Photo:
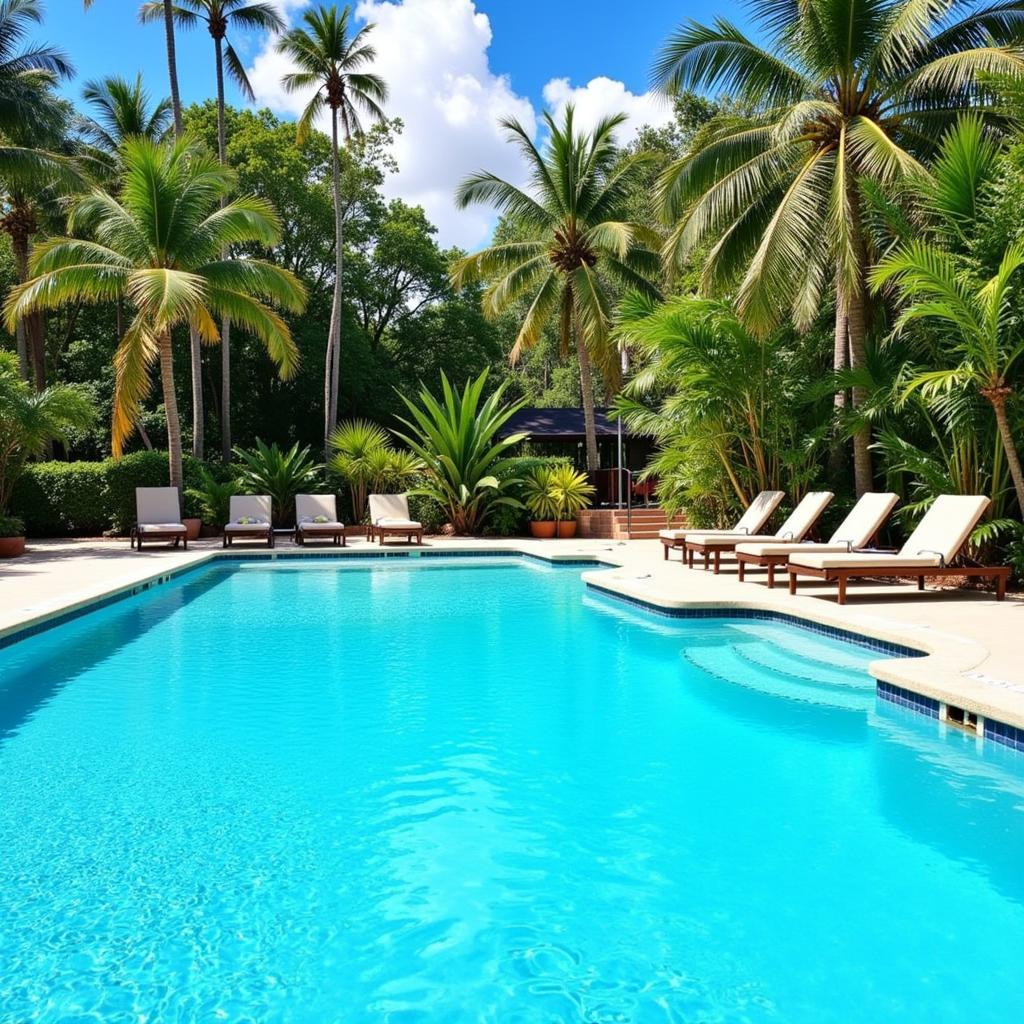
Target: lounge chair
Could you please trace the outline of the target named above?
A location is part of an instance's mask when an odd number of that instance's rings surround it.
[[[835,495],[827,492],[808,492],[775,534],[751,536],[742,534],[693,533],[688,536],[685,543],[687,565],[692,569],[695,554],[701,554],[706,570],[713,555],[714,574],[719,573],[721,553],[725,551],[734,551],[738,544],[769,541],[796,543],[801,541],[810,531]]]
[[[712,530],[704,530],[696,528],[664,529],[659,532],[659,538],[663,546],[664,559],[668,560],[670,548],[684,549],[687,535],[699,533],[705,535],[732,535],[736,534],[755,535],[759,533],[774,513],[785,496],[783,491],[763,491],[755,497],[735,526],[730,529]]]
[[[225,525],[223,535],[223,547],[229,547],[237,539],[267,540],[268,547],[274,548],[274,535],[272,525],[272,503],[271,496],[237,495],[230,498],[229,511],[230,521]]]
[[[301,494],[296,496],[296,524],[294,537],[296,544],[303,545],[307,539],[331,539],[335,545],[346,546],[345,525],[337,519],[336,498],[334,494],[318,495]]]
[[[408,496],[404,494],[395,494],[385,495],[371,494],[369,498],[370,522],[369,539],[377,537],[382,547],[387,536],[403,536],[410,545],[414,537],[421,546],[423,539],[423,527],[421,523],[411,520],[408,505]]]
[[[845,553],[864,548],[871,544],[898,501],[898,496],[890,492],[863,494],[827,542],[801,544],[773,541],[765,542],[745,542],[736,546],[735,555],[738,565],[738,580],[743,582],[747,566],[767,567],[767,587],[774,588],[775,568],[786,565],[792,555],[835,553]]]
[[[943,495],[937,498],[898,553],[860,552],[827,554],[799,553],[790,556],[787,567],[790,593],[795,595],[800,575],[837,582],[839,604],[846,604],[846,582],[852,578],[875,577],[898,579],[918,579],[918,590],[923,590],[925,578],[963,576],[990,578],[995,582],[997,600],[1004,598],[1010,571],[1009,567],[972,567],[951,565],[990,503],[990,499],[982,496]]]
[[[149,541],[162,540],[172,540],[176,548],[180,540],[187,551],[187,529],[181,521],[180,500],[178,489],[174,487],[136,487],[136,522],[130,532],[130,542],[133,549],[142,550],[144,539]]]

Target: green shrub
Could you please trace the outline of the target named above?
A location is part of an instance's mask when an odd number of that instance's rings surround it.
[[[551,468],[567,464],[568,460],[563,456],[521,456],[508,459],[509,465],[506,471],[509,478],[517,482],[511,486],[509,493],[524,503],[525,493],[522,481],[530,474],[541,468]],[[494,511],[485,528],[485,534],[492,536],[517,536],[526,535],[529,531],[528,524],[533,515],[525,507],[503,506]]]
[[[108,459],[103,464],[107,472],[107,492],[106,507],[110,528],[119,533],[127,533],[134,524],[136,514],[135,491],[136,487],[153,487],[166,486],[169,478],[168,456],[166,452],[156,451],[140,451],[123,456],[120,460]],[[183,460],[183,471],[185,490],[197,488],[201,485],[200,469],[204,463],[186,455]],[[192,499],[186,498],[182,515],[199,518],[199,505]]]
[[[111,527],[107,494],[107,462],[43,462],[29,465],[15,485],[11,502],[11,511],[24,521],[29,536],[99,535]]]

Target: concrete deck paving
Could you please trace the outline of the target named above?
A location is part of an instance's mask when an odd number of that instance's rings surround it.
[[[1024,729],[1024,598],[1012,594],[1002,603],[986,592],[931,589],[919,594],[915,584],[851,582],[847,606],[836,605],[834,584],[802,582],[800,595],[790,597],[784,583],[769,591],[756,571],[741,585],[736,579],[734,566],[726,562],[719,577],[700,569],[687,570],[676,555],[666,563],[658,541],[486,539],[428,538],[423,548],[435,551],[498,551],[523,552],[557,560],[596,559],[614,566],[581,571],[585,582],[620,595],[668,609],[720,607],[726,610],[739,608],[786,613],[808,621],[928,652],[925,658],[880,657],[870,668],[877,678],[997,721]],[[157,545],[141,554],[130,549],[127,540],[32,541],[25,556],[0,562],[0,639],[101,598],[166,577],[184,568],[220,557],[220,541],[196,541],[187,552]],[[282,557],[309,551],[280,538],[276,549],[239,545],[232,553]],[[380,550],[376,544],[350,537],[348,549],[329,548],[329,554],[341,555]],[[401,550],[405,545],[388,544],[389,550]]]

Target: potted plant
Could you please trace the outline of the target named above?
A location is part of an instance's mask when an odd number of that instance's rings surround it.
[[[22,520],[13,516],[0,514],[0,558],[16,557],[24,553],[25,549],[24,524]]]
[[[241,493],[241,484],[236,478],[220,482],[206,467],[199,467],[200,487],[189,489],[185,495],[198,505],[201,516],[199,520],[184,519],[184,524],[188,529],[191,522],[198,522],[201,526],[204,522],[214,534],[219,534],[229,519],[229,506],[231,497]],[[189,541],[195,539],[190,532],[188,536]]]
[[[530,529],[533,537],[541,539],[549,539],[555,536],[557,529],[558,510],[557,495],[553,483],[553,475],[552,468],[547,466],[538,466],[524,478],[522,487],[524,503],[531,514]]]
[[[586,474],[576,471],[574,467],[567,463],[553,467],[549,472],[557,515],[557,534],[559,538],[570,538],[575,536],[577,528],[576,515],[583,509],[589,507],[595,491]]]

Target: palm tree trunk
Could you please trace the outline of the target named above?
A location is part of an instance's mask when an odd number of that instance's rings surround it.
[[[342,300],[342,271],[343,231],[341,198],[340,165],[338,153],[338,117],[336,109],[332,109],[332,181],[335,223],[335,279],[325,366],[325,453],[329,453],[329,438],[337,422],[338,398],[340,387],[340,335]]]
[[[851,182],[850,191],[851,231],[857,256],[856,277],[853,288],[844,295],[843,307],[846,316],[849,345],[850,368],[855,371],[864,369],[866,362],[866,316],[864,282],[866,266],[866,257],[860,215],[860,199],[855,186]],[[873,488],[872,462],[870,449],[871,437],[870,427],[865,425],[855,433],[853,440],[855,493],[859,497]],[[861,406],[867,396],[865,388],[855,385],[852,389],[852,404],[855,409]],[[837,307],[837,320],[840,314]]]
[[[160,338],[159,355],[167,431],[170,485],[176,487],[181,491],[183,484],[182,451],[182,442],[180,422],[178,412],[174,381],[172,341],[170,330],[166,330]]]
[[[27,383],[31,383],[30,351],[29,336],[25,317],[17,319],[16,326],[16,339],[20,377]],[[11,241],[18,284],[24,284],[28,279],[28,240],[17,234],[12,234]]]
[[[592,472],[601,468],[597,442],[592,375],[589,354],[574,319],[573,330],[580,370],[581,392],[586,437],[587,469]]]
[[[173,12],[174,8],[172,0],[164,0],[164,14],[167,58],[172,106],[176,136],[180,138],[183,133],[183,123],[179,89],[176,62],[176,53]]]
[[[836,372],[846,369],[849,364],[848,321],[845,303],[845,296],[842,282],[837,279],[836,288],[836,312],[834,334],[834,346],[833,365]],[[837,389],[834,399],[835,408],[843,408],[846,404],[846,389]]]
[[[1008,388],[998,388],[983,392],[992,405],[1014,487],[1020,511],[1024,515],[1024,471],[1006,412],[1005,404]]]
[[[232,446],[231,423],[231,322],[230,317],[226,316],[222,318],[221,339],[221,459],[226,463],[230,461]],[[226,166],[226,128],[222,38],[218,35],[215,39],[216,63],[217,97],[218,154],[221,165]],[[221,255],[227,259],[228,253],[226,249]],[[225,205],[226,199],[221,199],[221,207]]]

